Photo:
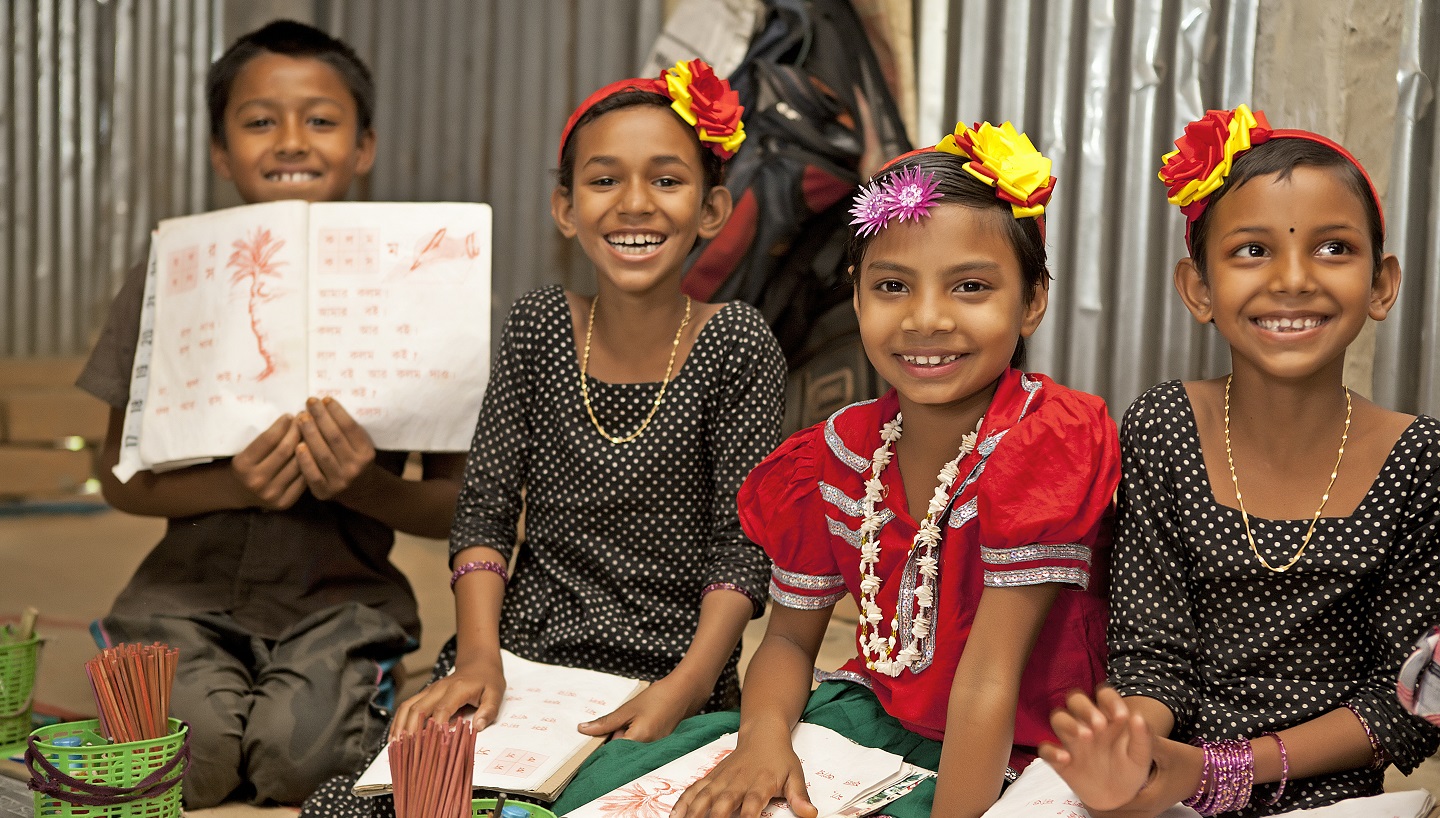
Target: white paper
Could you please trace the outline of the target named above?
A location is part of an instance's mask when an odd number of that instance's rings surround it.
[[[483,204],[409,203],[311,203],[289,201],[244,206],[161,222],[154,235],[124,443],[116,473],[124,481],[140,469],[235,455],[281,415],[302,412],[306,397],[333,397],[366,429],[378,449],[408,451],[463,451],[468,449],[489,367],[491,211]]]
[[[502,657],[507,689],[496,721],[476,735],[473,787],[512,792],[536,790],[571,756],[593,739],[575,730],[578,724],[608,713],[627,701],[643,683],[636,680],[594,671],[536,663],[502,650]],[[389,791],[390,772],[387,754],[382,752],[353,786],[358,794],[371,795]]]
[[[792,745],[804,768],[807,792],[820,813],[819,817],[862,814],[850,808],[881,789],[907,776],[929,773],[906,763],[898,756],[887,751],[860,746],[831,729],[801,722],[792,733]],[[708,773],[735,749],[737,734],[730,733],[669,763],[642,777],[566,814],[567,818],[638,818],[642,816],[667,815],[687,788]],[[761,812],[762,818],[794,818],[794,813],[778,798]],[[879,808],[885,801],[876,800],[866,805],[870,809]]]
[[[1090,814],[1081,804],[1080,800],[1047,762],[1038,758],[1028,766],[982,818],[1090,818]],[[1402,791],[1364,798],[1349,799],[1326,807],[1286,812],[1282,816],[1303,816],[1307,818],[1424,818],[1434,806],[1431,796],[1425,791]],[[1160,818],[1198,818],[1198,812],[1177,803],[1161,814]]]

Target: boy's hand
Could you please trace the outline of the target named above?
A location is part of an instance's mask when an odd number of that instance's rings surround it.
[[[653,683],[629,701],[610,713],[578,726],[578,732],[593,736],[609,735],[613,738],[623,738],[641,742],[650,742],[670,735],[681,720],[698,712],[708,698],[708,691],[698,691],[672,674]]]
[[[305,491],[306,485],[295,456],[301,435],[294,420],[290,415],[282,415],[269,428],[262,432],[243,450],[230,460],[230,469],[240,486],[249,496],[247,505],[273,511],[284,510],[292,506]]]
[[[398,707],[390,729],[391,740],[403,733],[412,733],[422,728],[428,720],[446,724],[466,705],[477,707],[471,721],[478,732],[493,723],[498,713],[507,686],[498,652],[493,659],[483,659],[457,665],[453,673],[432,683]]]
[[[339,402],[327,397],[323,400],[309,399],[305,410],[295,419],[302,439],[296,450],[296,458],[305,483],[318,499],[330,500],[353,486],[374,463],[376,451],[368,433],[349,415]]]
[[[786,736],[783,742],[754,749],[743,745],[723,760],[707,775],[689,787],[679,800],[671,814],[671,818],[757,818],[773,797],[784,797],[791,811],[801,818],[815,818],[819,811],[810,801],[804,781],[802,766]]]
[[[1089,809],[1101,811],[1119,809],[1133,801],[1149,780],[1153,758],[1154,738],[1144,719],[1125,705],[1123,698],[1112,688],[1103,687],[1098,690],[1094,701],[1080,691],[1073,691],[1067,698],[1066,708],[1054,711],[1050,723],[1064,746],[1042,744],[1038,752],[1057,772]]]

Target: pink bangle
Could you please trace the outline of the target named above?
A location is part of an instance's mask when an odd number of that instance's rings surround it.
[[[463,564],[456,568],[451,577],[450,584],[452,591],[459,578],[468,573],[479,570],[488,571],[498,574],[504,582],[508,583],[508,572],[505,566],[497,562],[491,561],[474,561]]]
[[[1358,720],[1367,737],[1372,750],[1372,761],[1368,769],[1381,769],[1388,760],[1388,754],[1369,725],[1367,720],[1353,703],[1348,702],[1343,704]]]
[[[1236,739],[1200,744],[1203,751],[1203,763],[1200,783],[1195,794],[1181,802],[1204,816],[1208,816],[1241,809],[1248,805],[1253,784],[1253,751],[1248,740]]]
[[[1278,804],[1282,797],[1288,780],[1288,757],[1285,745],[1278,733],[1270,732],[1263,735],[1274,738],[1278,746],[1280,758],[1282,765],[1282,772],[1277,789],[1271,798],[1263,802],[1266,806],[1272,806]]]

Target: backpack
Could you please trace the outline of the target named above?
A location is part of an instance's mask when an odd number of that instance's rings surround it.
[[[697,248],[688,259],[684,290],[699,300],[742,300],[758,307],[775,333],[789,365],[785,429],[787,433],[815,423],[849,403],[877,395],[882,387],[861,350],[845,260],[851,197],[861,181],[858,166],[866,144],[859,113],[862,105],[870,112],[872,135],[887,158],[911,149],[900,116],[860,22],[848,0],[766,0],[766,24],[752,40],[747,54],[729,78],[745,108],[746,141],[728,167],[726,184],[736,205],[730,220],[718,236]]]

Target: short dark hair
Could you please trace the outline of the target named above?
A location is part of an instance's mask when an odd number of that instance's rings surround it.
[[[1238,189],[1254,179],[1275,174],[1280,181],[1288,180],[1296,167],[1332,168],[1343,182],[1363,203],[1371,241],[1372,263],[1375,274],[1379,275],[1383,253],[1383,222],[1379,204],[1374,198],[1370,185],[1358,167],[1346,156],[1326,145],[1302,138],[1282,137],[1271,139],[1249,150],[1236,159],[1223,185],[1211,194],[1204,212],[1190,226],[1190,248],[1191,256],[1203,280],[1206,275],[1207,254],[1206,241],[1216,204],[1228,193]]]
[[[575,145],[578,133],[587,125],[605,114],[625,108],[641,105],[652,105],[670,108],[672,101],[663,95],[649,91],[635,89],[620,91],[597,102],[582,114],[570,131],[561,151],[557,180],[560,187],[570,191],[573,186],[575,155]],[[703,192],[708,192],[712,188],[723,184],[725,161],[702,143],[692,127],[676,114],[676,118],[690,133],[695,146],[699,152],[703,171]]]
[[[357,139],[371,128],[375,99],[375,87],[371,72],[350,46],[314,27],[291,20],[275,20],[259,29],[239,37],[209,68],[206,80],[206,90],[211,136],[220,146],[225,146],[224,115],[235,79],[250,60],[265,52],[300,58],[310,58],[322,61],[338,72],[354,99],[358,121]]]
[[[963,168],[968,159],[943,151],[927,151],[914,154],[888,167],[873,179],[878,181],[894,173],[913,167],[933,173],[940,198],[937,203],[958,205],[986,211],[994,211],[1005,238],[1015,253],[1021,269],[1025,304],[1031,303],[1037,289],[1048,286],[1051,276],[1047,266],[1047,254],[1038,217],[1015,218],[1010,203],[997,197],[996,189],[978,180]],[[853,228],[846,250],[848,262],[857,278],[865,253],[875,234],[862,236]],[[1020,368],[1025,362],[1025,339],[1020,337],[1012,357],[1010,366]]]

